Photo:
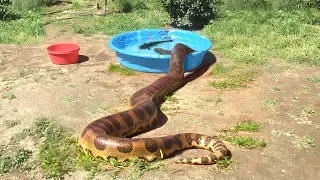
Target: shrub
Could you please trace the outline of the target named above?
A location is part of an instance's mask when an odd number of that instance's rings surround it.
[[[11,4],[11,0],[0,0],[0,19],[3,20],[4,16],[5,15],[7,11],[7,7]]]
[[[121,9],[119,10],[126,13],[127,12],[129,12],[133,10],[133,3],[129,0],[113,0],[114,3],[117,9]]]
[[[201,28],[205,25],[208,24],[211,19],[215,18],[216,14],[216,10],[215,5],[216,5],[218,1],[216,0],[160,0],[164,8],[168,13],[172,19],[174,25],[182,28],[187,27],[197,28]]]

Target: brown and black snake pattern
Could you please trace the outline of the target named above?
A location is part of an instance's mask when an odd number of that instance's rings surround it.
[[[184,60],[187,54],[194,52],[191,48],[179,43],[174,48],[171,55],[169,72],[165,76],[160,78],[148,86],[138,91],[131,96],[129,102],[130,109],[126,111],[121,112],[104,117],[89,123],[85,128],[80,136],[79,142],[84,151],[89,153],[95,157],[99,156],[105,159],[114,157],[121,161],[129,159],[143,158],[149,161],[166,157],[180,150],[190,148],[199,148],[206,149],[212,152],[211,155],[195,158],[188,158],[177,160],[176,163],[191,164],[213,164],[216,160],[224,158],[227,154],[227,149],[223,142],[216,138],[201,134],[193,133],[183,133],[161,137],[149,138],[127,138],[133,135],[144,130],[152,125],[158,114],[158,106],[162,101],[164,96],[183,84],[184,74]]]

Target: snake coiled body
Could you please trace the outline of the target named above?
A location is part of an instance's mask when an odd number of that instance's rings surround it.
[[[213,164],[216,160],[224,158],[227,154],[227,148],[220,140],[206,135],[194,133],[183,133],[161,137],[149,138],[128,138],[135,134],[143,131],[152,125],[158,114],[158,105],[163,101],[163,97],[183,84],[184,74],[184,60],[187,54],[195,51],[185,45],[178,43],[173,49],[171,55],[169,72],[165,76],[160,78],[148,86],[138,91],[131,96],[129,102],[130,109],[126,111],[121,112],[104,117],[89,123],[85,128],[80,136],[79,142],[82,148],[93,156],[98,156],[107,159],[111,157],[117,158],[118,161],[131,160],[138,158],[143,158],[150,161],[160,158],[165,158],[177,151],[189,148],[199,148],[206,149],[212,152],[211,155],[195,158],[187,158],[176,161],[176,163],[193,164]]]

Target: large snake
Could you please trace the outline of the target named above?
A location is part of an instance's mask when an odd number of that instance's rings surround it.
[[[128,138],[148,128],[154,123],[159,111],[158,105],[163,101],[163,97],[183,84],[184,76],[184,58],[190,53],[195,51],[184,44],[178,43],[173,49],[171,55],[169,72],[165,76],[160,78],[148,86],[138,91],[131,96],[129,102],[130,109],[129,110],[103,117],[92,122],[87,125],[80,136],[79,142],[84,151],[90,153],[94,158],[98,156],[107,159],[112,157],[117,158],[118,161],[131,160],[138,158],[143,158],[149,161],[161,158],[167,157],[177,151],[189,148],[200,148],[214,152],[209,155],[196,158],[186,158],[175,161],[176,163],[187,164],[213,164],[217,160],[222,159],[227,155],[228,151],[223,142],[216,138],[201,134],[193,133],[183,133],[161,137],[149,138]]]

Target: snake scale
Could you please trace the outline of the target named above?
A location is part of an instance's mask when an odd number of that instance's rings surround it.
[[[95,157],[99,156],[105,159],[113,157],[119,161],[132,160],[138,158],[142,158],[151,161],[161,158],[167,157],[177,151],[189,148],[199,148],[208,150],[214,152],[209,155],[196,158],[186,158],[175,161],[176,163],[185,164],[213,164],[216,160],[223,159],[227,154],[227,149],[223,142],[216,138],[201,134],[193,133],[183,133],[161,137],[149,138],[129,138],[132,136],[147,129],[154,123],[159,111],[158,105],[162,102],[165,95],[176,89],[183,83],[184,75],[184,59],[190,53],[195,51],[184,44],[178,43],[173,48],[171,55],[169,72],[164,76],[160,78],[148,86],[136,92],[130,97],[129,102],[130,109],[129,110],[106,116],[91,122],[84,129],[79,138],[79,142],[84,151]]]

